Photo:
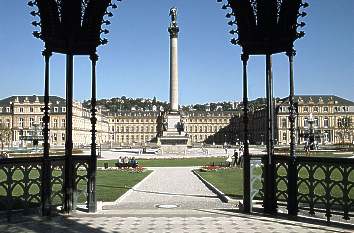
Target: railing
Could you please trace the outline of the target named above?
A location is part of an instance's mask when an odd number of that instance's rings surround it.
[[[323,212],[328,222],[333,215],[342,216],[344,220],[348,220],[354,216],[354,159],[350,158],[305,157],[297,157],[293,159],[287,156],[275,156],[276,170],[276,197],[278,205],[286,205],[290,213],[293,209],[296,216],[299,209],[300,210],[308,211],[309,215],[313,215]],[[294,169],[291,170],[296,174],[289,174],[289,164],[293,162]],[[289,182],[289,175],[294,178],[293,183]],[[296,190],[295,196],[290,190]]]
[[[20,211],[26,213],[35,211],[40,213],[43,197],[42,190],[42,181],[45,177],[42,177],[42,171],[44,160],[42,157],[33,157],[29,158],[9,158],[0,160],[0,213],[6,214],[8,218],[11,217],[12,213]],[[49,157],[51,170],[50,175],[51,176],[44,179],[50,179],[50,190],[51,188],[50,200],[51,208],[53,212],[60,206],[64,205],[65,156],[60,156],[56,157]],[[88,169],[90,162],[90,156],[72,156],[73,166],[74,200],[74,210],[77,204],[85,204],[89,203],[87,199],[88,175]]]

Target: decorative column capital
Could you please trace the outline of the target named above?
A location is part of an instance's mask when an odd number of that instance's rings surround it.
[[[97,62],[99,57],[96,53],[94,53],[90,55],[90,60],[94,62]]]
[[[293,58],[296,54],[296,50],[292,48],[293,49],[288,50],[286,53],[286,54],[289,58],[290,60],[291,58],[291,62]]]
[[[241,54],[241,60],[244,62],[248,62],[249,58],[249,54],[245,53]]]
[[[42,55],[46,57],[51,57],[52,56],[52,52],[50,50],[46,49],[42,51]]]
[[[171,26],[173,27],[169,27],[168,30],[170,34],[170,38],[178,38],[179,28],[178,26]]]

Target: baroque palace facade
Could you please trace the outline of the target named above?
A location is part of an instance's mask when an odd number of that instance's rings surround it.
[[[120,112],[109,115],[110,131],[112,143],[119,145],[144,144],[144,143],[155,140],[157,135],[162,134],[162,118],[164,113],[161,111],[120,111]],[[213,140],[216,142],[224,142],[224,137],[218,138],[220,137],[214,138],[217,133],[218,132],[229,125],[231,117],[233,116],[235,112],[229,111],[190,111],[186,112],[182,112],[182,120],[184,123],[185,130],[189,137],[189,142],[193,144],[196,143],[201,143],[209,140]]]
[[[42,139],[42,133],[43,113],[44,101],[43,96],[13,96],[0,100],[0,124],[12,130],[11,131],[12,135],[11,146],[23,146],[28,144],[32,144],[33,139]],[[50,144],[53,146],[61,146],[65,145],[66,109],[65,99],[55,96],[50,96]],[[90,143],[91,139],[91,132],[90,113],[89,109],[83,107],[81,103],[77,102],[73,102],[73,142],[75,146],[86,145]],[[97,116],[97,141],[100,143],[107,143],[110,139],[108,131],[109,126],[107,117],[98,109]]]
[[[333,95],[309,96],[303,96],[294,96],[297,104],[296,137],[298,145],[304,143],[306,133],[312,125],[316,139],[320,144],[354,143],[354,102]],[[99,108],[97,115],[97,143],[119,146],[144,145],[149,142],[155,142],[157,137],[162,131],[163,111],[133,111],[120,111],[113,113]],[[232,144],[242,141],[243,133],[242,109],[231,111],[182,111],[182,119],[185,131],[188,135],[190,145],[198,143],[219,144],[227,143]],[[31,138],[42,138],[43,96],[13,96],[0,100],[0,124],[11,130],[11,146],[21,146],[32,143]],[[51,95],[50,100],[50,142],[52,146],[63,146],[65,142],[65,99]],[[88,145],[91,141],[91,135],[90,110],[78,102],[74,102],[73,111],[73,142],[75,146]],[[285,98],[276,100],[274,119],[276,144],[290,144],[288,112],[288,102]],[[266,136],[266,107],[262,105],[251,109],[249,116],[249,122],[250,144],[265,144]]]
[[[305,143],[306,135],[309,131],[311,127],[314,132],[315,140],[320,144],[329,144],[354,143],[354,102],[332,95],[299,95],[295,97],[295,102],[297,106],[297,116],[295,124],[297,145]],[[276,144],[284,144],[288,145],[290,142],[290,136],[289,109],[289,105],[288,98],[276,100],[274,115],[275,135]],[[249,122],[250,144],[260,144],[265,143],[266,137],[266,120],[267,112],[265,106],[261,106],[249,112]],[[232,132],[238,132],[242,139],[243,132],[242,112],[231,120]]]

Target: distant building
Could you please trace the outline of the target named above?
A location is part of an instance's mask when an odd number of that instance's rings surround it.
[[[34,96],[13,96],[0,100],[0,124],[3,124],[12,130],[12,146],[20,146],[33,143],[29,140],[35,136],[39,138],[43,137],[42,131],[43,127],[43,115],[44,100],[43,96]],[[61,146],[65,145],[66,109],[65,99],[55,96],[50,96],[50,133],[49,137],[51,146]],[[73,102],[73,143],[77,146],[90,143],[91,139],[91,133],[90,110],[83,107],[81,103],[77,102]],[[99,143],[103,143],[108,142],[109,138],[108,131],[108,119],[99,110],[97,113],[97,138]]]
[[[332,95],[299,95],[295,97],[295,101],[298,105],[297,110],[297,116],[295,124],[296,134],[296,143],[303,144],[305,139],[305,135],[310,126],[309,123],[310,115],[312,115],[314,122],[313,126],[314,128],[316,141],[321,144],[329,144],[350,143],[354,143],[354,102]],[[275,139],[277,144],[289,145],[290,141],[290,136],[289,109],[289,105],[288,98],[283,98],[276,102],[274,114],[275,132]],[[267,116],[266,106],[262,106],[251,110],[249,114],[249,136],[251,144],[258,144],[265,143],[266,137],[267,124],[266,120]],[[243,139],[243,129],[242,112],[231,120],[232,131],[238,132],[239,138]]]

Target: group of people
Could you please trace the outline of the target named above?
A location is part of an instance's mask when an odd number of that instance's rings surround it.
[[[126,167],[130,167],[134,168],[138,166],[138,161],[134,158],[136,157],[128,158],[127,156],[123,157],[121,155],[118,159],[116,164],[118,168]]]
[[[243,147],[242,145],[239,149],[235,149],[233,155],[229,155],[227,159],[226,158],[226,162],[228,162],[228,165],[229,167],[234,166],[238,166],[243,167]]]

